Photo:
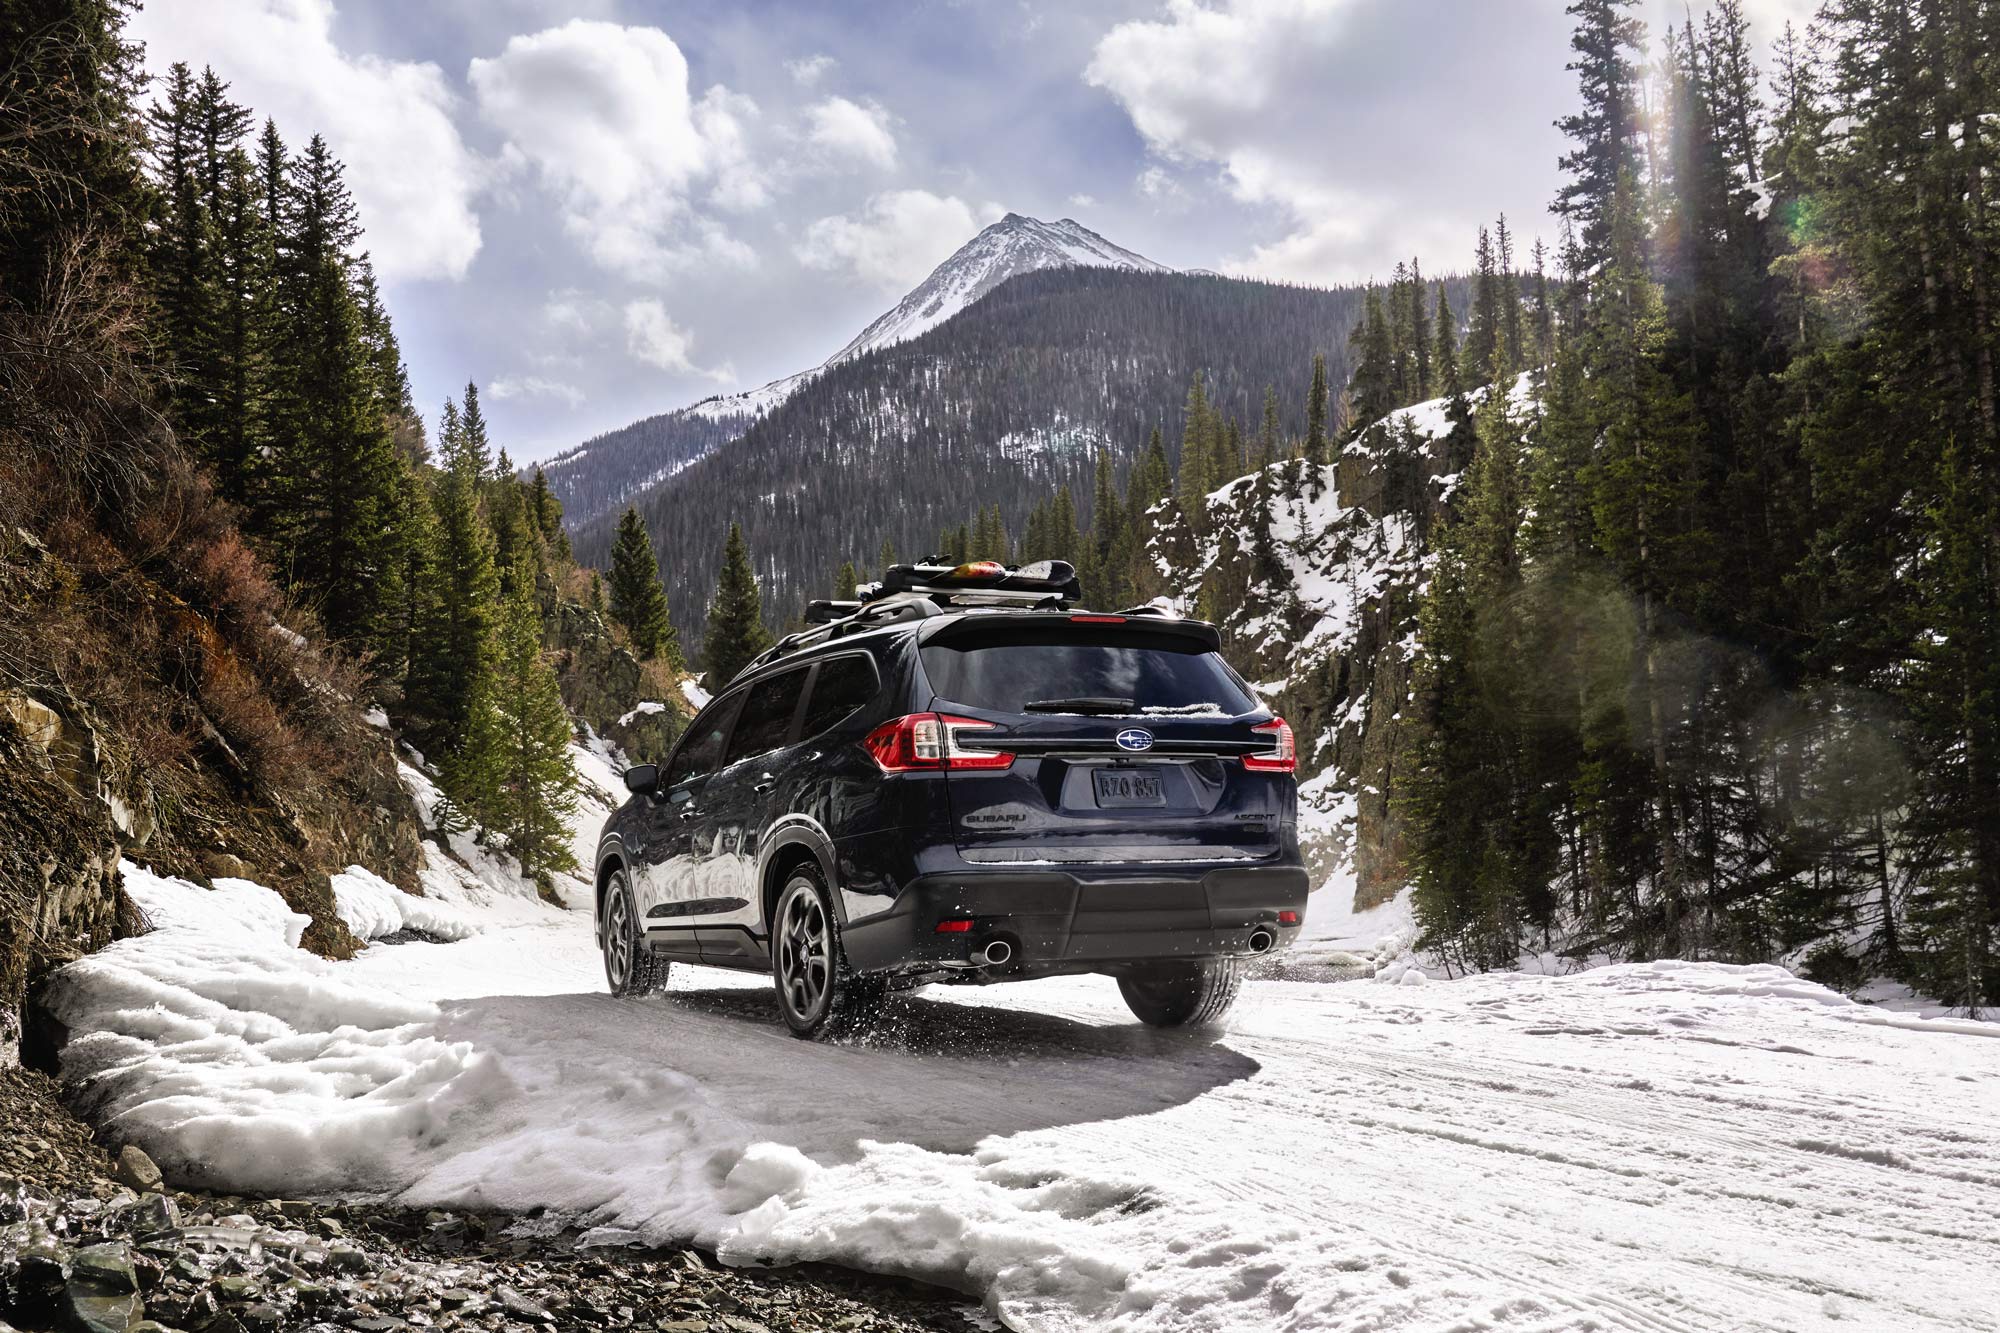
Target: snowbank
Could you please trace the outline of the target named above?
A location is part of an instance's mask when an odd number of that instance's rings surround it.
[[[829,1260],[980,1290],[1013,1329],[1180,1333],[1410,1328],[1828,1327],[1973,1328],[1991,1311],[1989,1217],[2000,1172],[2000,1131],[1985,1112],[2000,1081],[2000,1043],[1959,1039],[1979,1025],[1877,1013],[1778,968],[1669,963],[1608,967],[1566,978],[1497,973],[1443,985],[1252,984],[1224,1034],[1167,1034],[1136,1027],[1104,978],[1082,977],[911,1000],[865,1043],[804,1045],[782,1031],[763,983],[676,966],[676,993],[639,1002],[603,996],[587,922],[502,893],[460,908],[482,931],[458,943],[378,946],[350,964],[328,964],[294,947],[300,921],[269,891],[239,880],[213,891],[127,867],[130,891],[158,927],[59,972],[50,1000],[74,1033],[61,1072],[117,1140],[138,1142],[175,1177],[226,1191],[379,1195],[414,1206],[548,1211],[536,1225],[583,1224],[601,1241],[698,1241],[737,1263]]]
[[[338,914],[356,937],[365,941],[379,939],[412,929],[446,940],[461,940],[476,932],[478,927],[462,914],[425,898],[411,895],[359,865],[351,865],[346,871],[330,877]]]
[[[173,1178],[225,1188],[277,1193],[391,1189],[414,1169],[426,1143],[437,1142],[468,1110],[505,1098],[505,1077],[467,1044],[440,1042],[431,1029],[437,1008],[345,982],[338,967],[295,947],[306,919],[290,912],[275,892],[246,881],[223,881],[212,891],[125,863],[121,866],[127,891],[156,928],[149,934],[119,942],[60,971],[50,984],[49,1007],[73,1034],[62,1055],[62,1073],[92,1116],[117,1140],[142,1145]]]

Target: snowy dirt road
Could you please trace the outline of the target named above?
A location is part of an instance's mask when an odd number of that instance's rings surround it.
[[[1220,1033],[1159,1034],[1133,1024],[1107,979],[1067,979],[906,999],[867,1040],[810,1046],[784,1034],[765,986],[722,972],[677,966],[668,995],[624,1003],[605,996],[585,916],[499,919],[460,943],[378,945],[350,964],[322,964],[267,941],[247,968],[229,961],[249,945],[147,936],[88,959],[70,996],[74,1079],[96,1077],[101,1110],[167,1164],[244,1188],[374,1189],[412,1202],[529,1209],[599,1227],[602,1240],[694,1238],[737,1262],[821,1259],[945,1280],[978,1292],[1017,1329],[1236,1330],[1995,1329],[2000,1312],[2000,1026],[1918,1018],[1858,1006],[1777,969],[1668,964],[1428,983],[1257,981]],[[146,962],[147,942],[176,948],[174,971]]]

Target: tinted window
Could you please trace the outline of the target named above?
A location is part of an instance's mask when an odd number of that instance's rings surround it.
[[[763,679],[749,688],[741,715],[729,741],[725,765],[778,749],[785,744],[807,675],[805,669],[796,669]]]
[[[742,700],[741,694],[718,700],[693,720],[670,764],[663,786],[670,788],[713,772],[719,767],[723,744],[731,720]]]
[[[801,737],[817,735],[836,724],[873,698],[878,679],[870,656],[844,656],[823,660],[819,666],[801,730]]]
[[[924,669],[937,693],[950,701],[993,711],[1022,712],[1031,703],[1071,699],[1132,700],[1131,711],[1213,711],[1233,715],[1252,711],[1256,706],[1223,661],[1197,641],[1164,634],[1107,630],[1089,635],[1066,629],[1036,630],[1020,627],[999,638],[928,644],[920,651]]]

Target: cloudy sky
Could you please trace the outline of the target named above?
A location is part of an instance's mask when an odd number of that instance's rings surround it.
[[[1466,264],[1477,225],[1504,210],[1524,239],[1545,232],[1560,140],[1550,125],[1573,101],[1561,0],[487,0],[149,0],[133,25],[155,73],[177,60],[210,65],[294,144],[320,131],[344,161],[425,414],[471,377],[481,383],[497,438],[520,460],[539,458],[640,417],[817,364],[987,222],[1007,211],[1074,219],[1164,263],[1318,284],[1386,276],[1398,257],[1418,253],[1433,272]],[[1762,38],[1812,0],[1751,0]]]

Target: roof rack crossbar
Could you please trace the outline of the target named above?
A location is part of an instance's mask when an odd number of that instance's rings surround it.
[[[738,677],[798,651],[840,637],[900,621],[934,616],[950,609],[1065,610],[1081,600],[1081,588],[1073,567],[1066,561],[1051,560],[1013,567],[997,561],[978,561],[955,565],[936,555],[922,562],[889,566],[880,582],[859,586],[856,600],[817,599],[808,603],[804,615],[809,627],[784,636],[739,671]]]

